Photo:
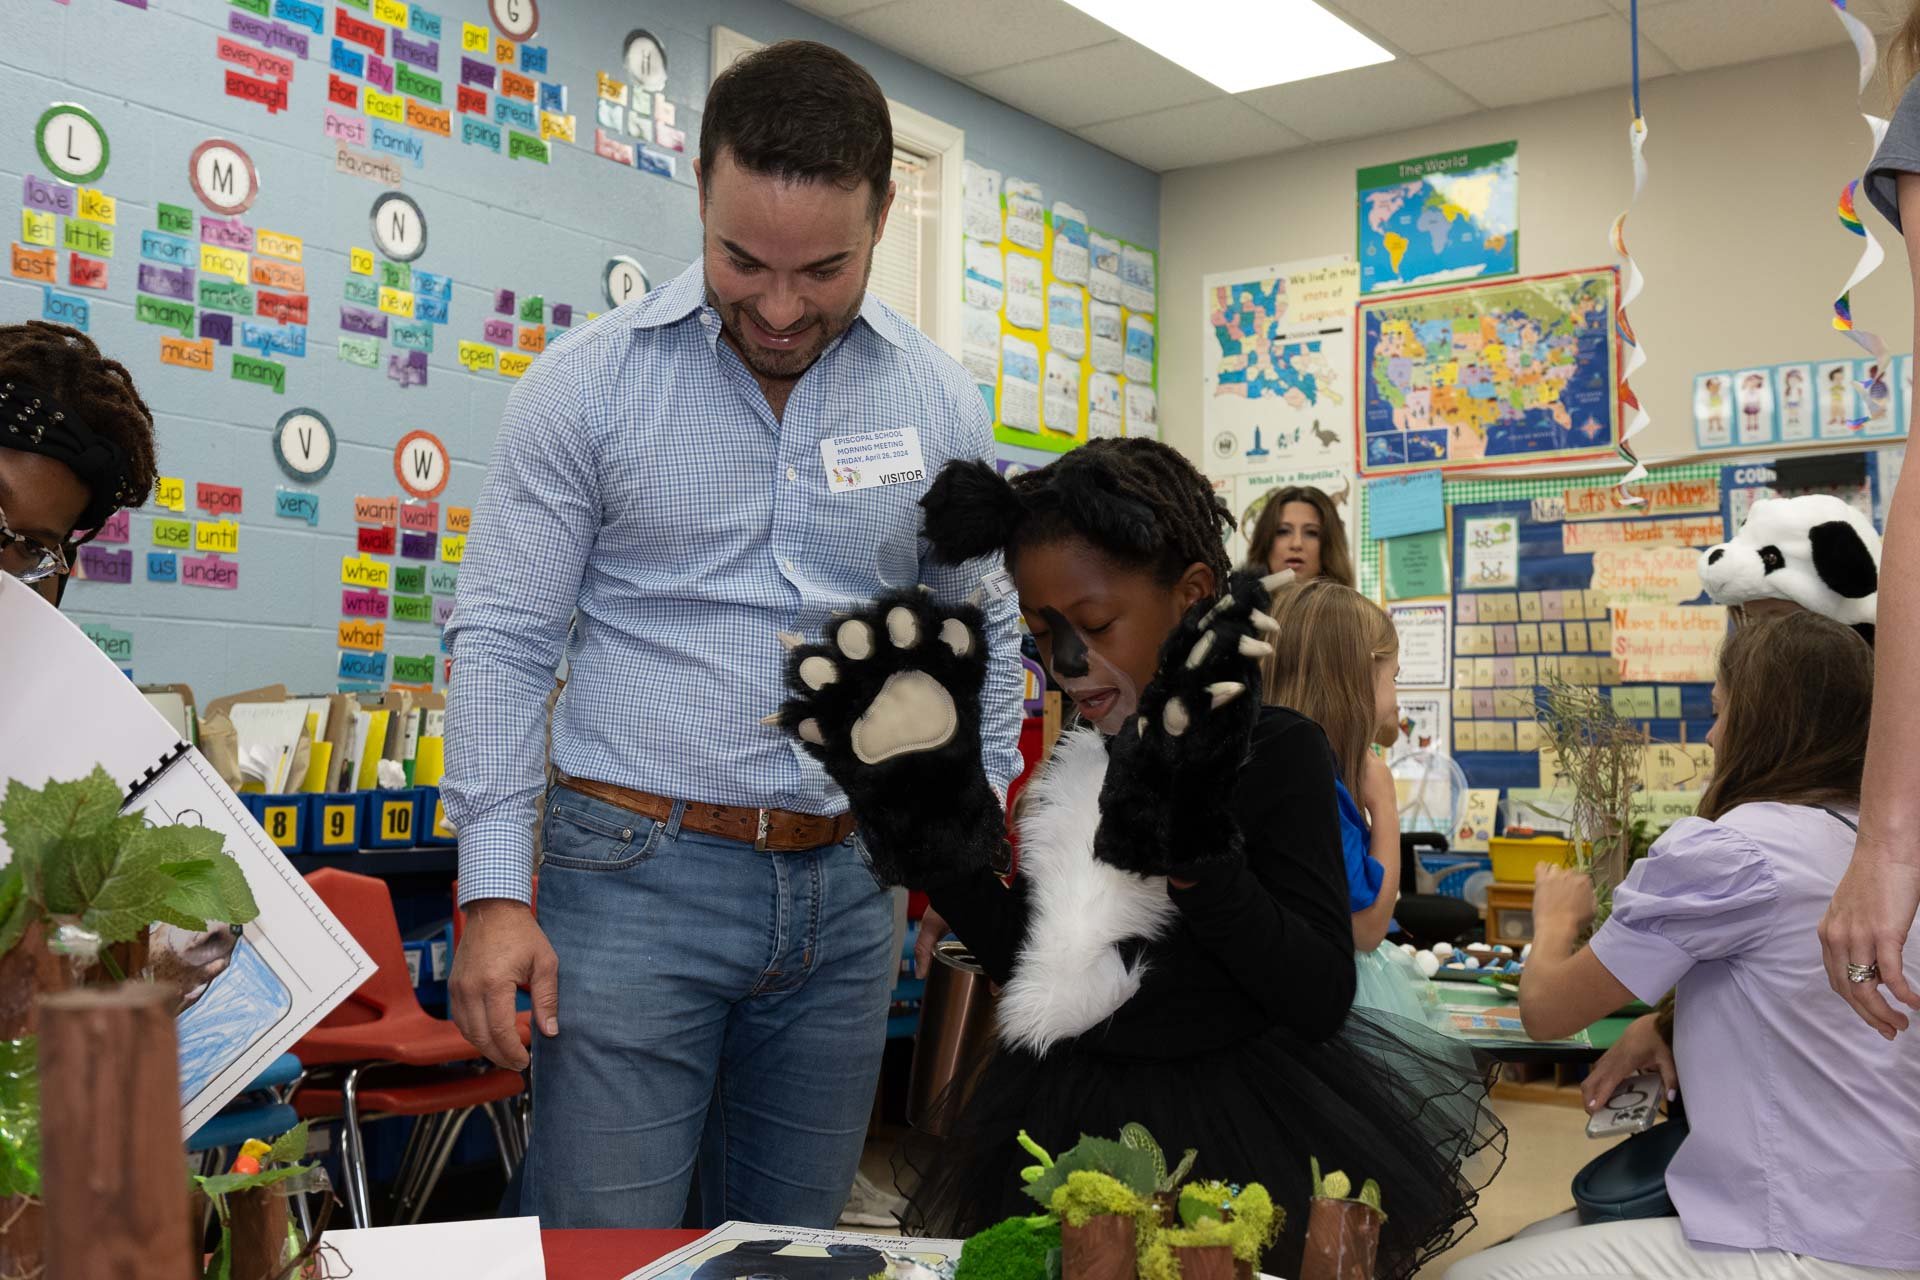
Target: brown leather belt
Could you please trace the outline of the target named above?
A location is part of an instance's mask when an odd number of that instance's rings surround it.
[[[800,852],[843,842],[855,829],[852,814],[828,817],[773,810],[687,802],[682,819],[683,829],[749,843],[760,852]],[[597,780],[562,777],[558,785],[654,821],[670,822],[675,800]]]

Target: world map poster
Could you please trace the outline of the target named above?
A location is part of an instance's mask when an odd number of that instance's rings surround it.
[[[1614,269],[1603,268],[1360,301],[1356,319],[1357,377],[1361,392],[1359,468],[1369,474],[1436,467],[1453,470],[1500,464],[1569,460],[1603,455],[1614,449],[1618,428],[1618,347],[1612,319],[1618,286]]]
[[[1358,171],[1358,252],[1364,294],[1512,275],[1519,271],[1517,143],[1507,142],[1366,168]]]

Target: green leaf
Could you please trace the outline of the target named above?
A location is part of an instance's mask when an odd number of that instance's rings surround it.
[[[1370,1178],[1363,1185],[1358,1197],[1359,1201],[1378,1211],[1383,1211],[1381,1189],[1377,1180]]]
[[[273,1185],[307,1173],[307,1165],[275,1165],[254,1174],[231,1174],[196,1176],[195,1180],[208,1196],[224,1196],[235,1192]]]
[[[160,865],[209,860],[224,852],[224,838],[219,832],[192,825],[178,824],[166,826],[145,826],[138,839],[144,852],[149,853]]]
[[[15,861],[0,869],[0,955],[5,955],[17,944],[32,916],[32,906],[24,893],[24,879],[19,863]]]
[[[304,1158],[307,1152],[309,1136],[309,1122],[302,1121],[292,1129],[274,1139],[267,1159],[276,1165],[294,1163]]]
[[[1197,1160],[1197,1150],[1190,1148],[1185,1151],[1179,1164],[1170,1172],[1163,1189],[1176,1190],[1185,1182]]]
[[[231,1280],[231,1233],[223,1229],[220,1234],[218,1242],[204,1273],[204,1280]]]
[[[238,864],[222,852],[213,857],[165,864],[159,869],[172,883],[155,918],[191,930],[205,930],[209,921],[245,924],[258,916],[258,909]]]
[[[1113,1140],[1083,1137],[1076,1146],[1063,1154],[1036,1179],[1026,1187],[1026,1193],[1044,1208],[1051,1209],[1053,1193],[1065,1183],[1071,1173],[1084,1171],[1103,1173],[1114,1178],[1142,1198],[1150,1197],[1157,1187],[1152,1158],[1146,1153]]]
[[[1166,1181],[1167,1167],[1163,1150],[1146,1127],[1133,1121],[1122,1128],[1120,1138],[1123,1145],[1146,1153],[1152,1158],[1155,1174],[1156,1186],[1161,1186]]]
[[[27,893],[51,912],[68,913],[68,906],[51,906],[47,889],[50,868],[58,886],[57,896],[70,896],[70,877],[67,870],[71,841],[87,842],[104,835],[112,826],[121,803],[120,789],[102,769],[97,767],[87,778],[76,782],[49,782],[45,788],[36,789],[10,779],[4,800],[0,802],[0,824],[15,863],[21,866]]]
[[[1312,1192],[1313,1196],[1318,1197],[1322,1196],[1324,1183],[1321,1170],[1316,1155],[1310,1158]]]

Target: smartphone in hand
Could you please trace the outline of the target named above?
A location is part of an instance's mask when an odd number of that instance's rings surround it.
[[[1588,1138],[1604,1138],[1644,1132],[1660,1120],[1659,1101],[1665,1085],[1657,1072],[1646,1072],[1631,1077],[1624,1081],[1607,1102],[1590,1115],[1586,1130]]]

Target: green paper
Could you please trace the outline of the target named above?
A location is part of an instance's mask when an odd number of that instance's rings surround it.
[[[63,247],[67,250],[100,257],[110,257],[114,252],[114,232],[112,228],[86,219],[70,217],[63,222]]]
[[[403,290],[411,290],[411,270],[409,264],[404,262],[385,261],[381,262],[381,286]]]
[[[544,164],[549,162],[549,148],[547,143],[537,137],[517,131],[511,131],[509,141],[509,159],[529,158]]]
[[[138,294],[136,305],[136,317],[139,322],[159,325],[177,330],[184,337],[191,338],[195,317],[195,309],[192,304],[180,301],[159,299]]]
[[[277,394],[283,394],[287,366],[280,363],[237,353],[233,354],[231,376],[232,380],[270,387]]]
[[[378,368],[381,346],[376,338],[343,335],[338,340],[338,354],[341,361],[363,367]]]
[[[109,659],[121,664],[132,662],[134,655],[134,639],[130,632],[118,630],[105,624],[89,623],[82,625],[82,631]]]
[[[1446,534],[1444,529],[1384,540],[1384,587],[1387,600],[1398,600],[1445,595],[1447,591],[1446,550]]]
[[[199,305],[204,308],[250,317],[254,311],[254,296],[250,287],[225,281],[202,278],[199,282]]]
[[[456,593],[458,580],[458,567],[450,565],[434,565],[429,568],[429,590],[436,595],[452,595]]]
[[[194,216],[189,208],[164,203],[157,205],[158,213],[158,227],[162,232],[191,234],[193,230]]]
[[[231,0],[233,7],[264,17],[269,16],[270,10],[269,0]]]
[[[371,280],[358,277],[350,277],[345,281],[344,295],[347,301],[368,306],[376,306],[378,302],[378,285]]]
[[[529,295],[520,302],[519,317],[520,323],[535,324],[544,323],[545,315],[544,297],[540,295]]]
[[[436,105],[442,104],[443,88],[439,80],[416,72],[404,63],[395,66],[395,84],[397,92]]]
[[[393,591],[399,594],[419,595],[426,591],[425,583],[426,573],[424,566],[396,567]]]
[[[392,619],[398,622],[432,622],[433,608],[431,599],[424,595],[395,595],[392,599]]]
[[[1682,717],[1682,689],[1672,686],[1662,686],[1657,689],[1658,717],[1664,719],[1678,719]]]
[[[1657,707],[1655,688],[1647,686],[1615,686],[1610,691],[1611,704],[1616,715],[1624,719],[1638,720],[1655,718]]]
[[[435,657],[431,654],[417,657],[394,655],[392,661],[393,680],[397,682],[419,684],[432,682]]]

